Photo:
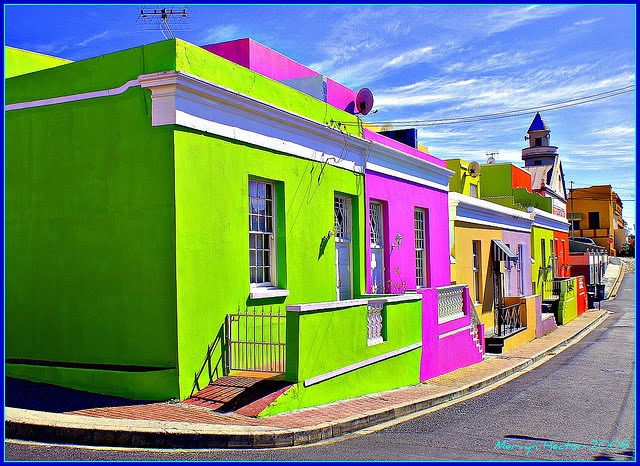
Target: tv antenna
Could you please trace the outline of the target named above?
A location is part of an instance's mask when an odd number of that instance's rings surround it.
[[[487,157],[486,162],[488,164],[495,163],[495,156],[499,155],[499,151],[491,152],[486,151],[485,156]]]
[[[142,6],[140,9],[140,14],[137,21],[140,30],[160,30],[165,38],[167,38],[166,31],[171,39],[175,38],[174,31],[180,31],[189,30],[188,16],[186,6],[178,7],[174,6],[170,7],[148,7]]]

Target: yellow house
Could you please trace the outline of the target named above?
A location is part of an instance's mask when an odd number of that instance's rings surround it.
[[[452,281],[456,284],[468,284],[470,296],[479,318],[485,327],[485,344],[488,352],[501,352],[514,346],[534,339],[536,335],[537,315],[541,312],[532,298],[530,277],[531,263],[530,246],[531,214],[455,192],[449,192],[449,212],[451,247],[451,263]]]
[[[616,255],[616,245],[618,249],[626,239],[623,228],[622,211],[622,202],[619,197],[612,189],[612,185],[599,185],[586,188],[570,189],[568,208],[568,216],[571,223],[570,235],[575,236],[590,238],[599,246],[603,246],[609,255]],[[619,244],[615,244],[617,235]]]

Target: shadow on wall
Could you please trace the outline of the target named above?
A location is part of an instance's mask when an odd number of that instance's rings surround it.
[[[228,375],[226,370],[227,364],[225,364],[225,354],[227,354],[227,349],[225,341],[225,323],[219,329],[213,342],[208,347],[205,359],[199,371],[195,375],[194,383],[191,392],[191,396],[209,384],[215,379]],[[207,377],[201,380],[203,372],[207,369]],[[217,361],[213,361],[217,355]]]
[[[7,377],[5,381],[5,407],[59,413],[95,408],[125,406],[151,403],[150,402],[98,394],[41,383]]]

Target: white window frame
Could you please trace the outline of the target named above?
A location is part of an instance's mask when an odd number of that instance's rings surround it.
[[[427,282],[426,257],[427,252],[426,245],[426,210],[422,208],[414,208],[414,236],[415,240],[414,245],[415,252],[416,278],[416,289],[424,288],[428,286]],[[418,229],[417,221],[422,223],[420,230]],[[420,265],[423,273],[419,276],[419,265]],[[422,253],[422,258],[420,259],[417,254],[421,251]],[[422,237],[420,239],[417,233],[420,233]],[[421,218],[417,218],[417,214],[421,216]],[[421,264],[418,263],[421,259]]]
[[[503,283],[504,291],[503,296],[509,296],[509,291],[511,287],[511,283],[512,275],[511,277],[513,267],[510,260],[506,260],[504,263],[504,279]],[[511,248],[510,244],[505,243],[508,249],[512,249]]]
[[[253,178],[249,178],[248,184],[249,216],[249,262],[250,288],[277,288],[277,267],[276,260],[277,256],[276,245],[277,222],[276,215],[276,198],[275,183],[268,181]],[[265,268],[265,266],[251,265],[251,255],[252,251],[256,251],[256,260],[258,251],[266,251],[265,247],[259,249],[256,244],[255,248],[251,248],[251,234],[268,236],[269,248],[269,263],[268,268],[270,281],[252,282],[251,274],[253,267],[260,267]],[[272,223],[271,228],[271,232],[267,231],[255,230],[251,230],[252,218],[251,204],[253,199],[263,199],[259,197],[252,197],[251,192],[251,184],[265,185],[265,213],[264,217],[265,221],[265,230],[267,230],[267,221],[270,217]],[[266,215],[266,203],[269,199],[271,203],[271,215]],[[266,198],[267,186],[271,188],[271,199]],[[258,216],[258,222],[260,217]]]
[[[517,269],[518,273],[518,280],[519,294],[524,295],[524,255],[524,244],[518,244],[518,260],[516,264]]]

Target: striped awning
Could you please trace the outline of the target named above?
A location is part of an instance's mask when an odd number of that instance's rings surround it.
[[[494,262],[503,261],[517,261],[518,256],[514,252],[509,249],[509,247],[499,240],[492,240],[492,254]]]

